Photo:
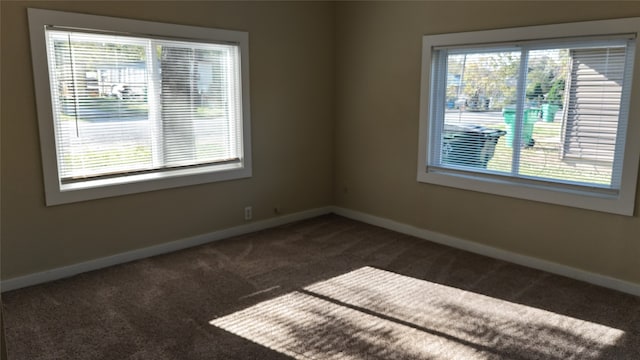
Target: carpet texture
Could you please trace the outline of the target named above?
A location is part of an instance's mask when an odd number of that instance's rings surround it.
[[[7,349],[10,360],[67,359],[432,359],[640,359],[640,298],[440,245],[333,215],[327,215],[182,251],[117,266],[3,294]]]

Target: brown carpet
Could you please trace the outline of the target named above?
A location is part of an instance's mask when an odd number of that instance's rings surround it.
[[[158,257],[147,259],[3,294],[7,346],[10,360],[29,359],[380,359],[640,359],[640,298],[420,240],[334,215],[327,215]]]

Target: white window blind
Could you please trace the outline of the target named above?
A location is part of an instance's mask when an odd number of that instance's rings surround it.
[[[237,45],[170,40],[63,30],[52,28],[46,31],[48,61],[55,130],[55,142],[59,177],[62,184],[99,178],[105,178],[241,161],[242,153],[242,118],[239,49]]]
[[[567,188],[587,188],[605,193],[617,193],[621,182],[626,126],[634,42],[628,35],[604,40],[599,38],[567,41],[535,41],[510,45],[441,47],[433,50],[432,75],[430,148],[428,162],[428,171],[453,171],[497,178],[505,177],[514,178],[528,184],[554,183]]]

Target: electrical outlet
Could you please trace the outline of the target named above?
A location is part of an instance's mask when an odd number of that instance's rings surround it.
[[[246,206],[244,210],[244,217],[246,221],[252,220],[252,207],[250,206]]]

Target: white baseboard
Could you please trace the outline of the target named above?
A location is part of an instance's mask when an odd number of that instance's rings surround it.
[[[44,283],[111,266],[176,251],[231,237],[261,230],[330,213],[334,213],[345,217],[430,241],[494,258],[560,275],[634,295],[640,296],[640,284],[630,282],[533,257],[519,254],[417,227],[392,220],[349,209],[331,206],[308,210],[250,223],[136,250],[41,272],[9,279],[0,282],[0,288],[2,292]]]
[[[101,258],[37,273],[22,276],[1,281],[0,288],[2,292],[8,291],[61,279],[82,273],[137,260],[184,249],[231,237],[261,230],[305,219],[327,214],[332,212],[332,207],[322,207],[249,223],[237,226],[170,242]]]
[[[640,296],[640,284],[630,282],[552,262],[504,250],[421,228],[380,217],[340,207],[332,207],[333,213],[352,219],[430,241],[490,257],[529,267],[612,289],[634,295]]]

